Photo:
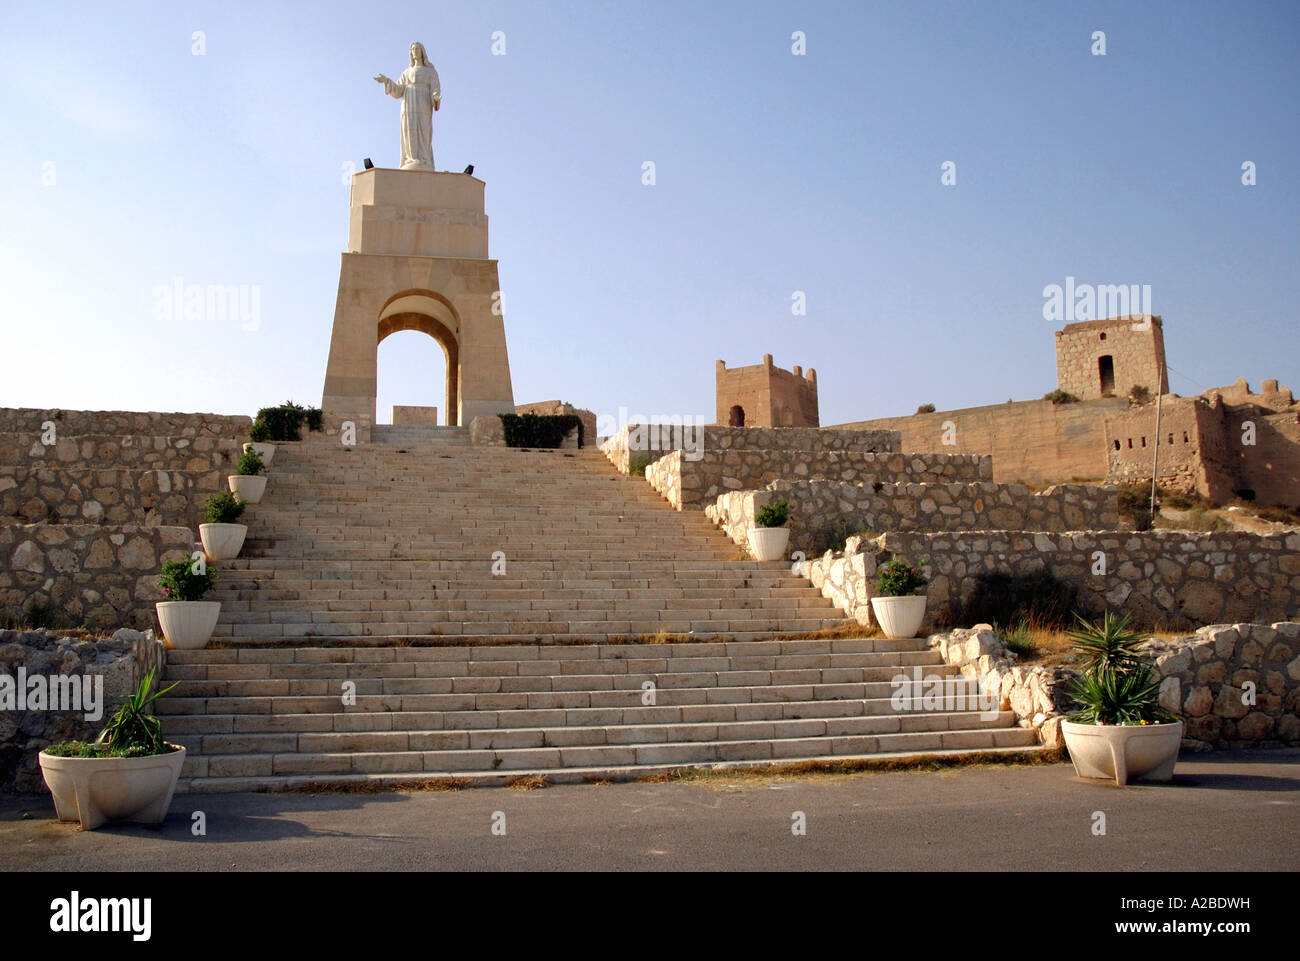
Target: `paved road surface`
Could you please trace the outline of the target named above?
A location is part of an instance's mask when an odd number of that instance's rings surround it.
[[[1173,784],[1120,788],[1076,779],[1069,765],[970,768],[943,772],[900,772],[836,777],[748,779],[722,776],[689,783],[561,786],[531,791],[496,789],[367,795],[230,795],[178,796],[165,826],[119,826],[87,833],[53,820],[49,796],[0,796],[0,870],[452,870],[997,870],[1296,870],[1300,863],[1300,750],[1184,756]],[[190,834],[194,810],[206,814],[206,838]],[[794,811],[806,818],[806,835],[793,834]],[[1095,811],[1105,814],[1105,835],[1094,836]],[[496,812],[504,812],[505,835],[493,835]]]

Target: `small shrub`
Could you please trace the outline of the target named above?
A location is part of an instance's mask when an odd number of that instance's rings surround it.
[[[1158,500],[1161,506],[1165,506],[1175,509],[1186,510],[1200,505],[1200,499],[1194,495],[1179,491],[1172,491],[1168,492],[1160,491],[1158,495]]]
[[[1025,657],[1031,657],[1038,653],[1039,649],[1038,644],[1034,637],[1032,628],[1027,620],[1021,620],[1013,626],[1005,627],[995,625],[995,632],[1004,643],[1007,649],[1018,655]]]
[[[251,449],[246,451],[241,455],[236,464],[236,475],[253,476],[261,474],[264,466],[261,456],[256,450]]]
[[[1144,532],[1153,529],[1153,516],[1149,507],[1145,505],[1133,509],[1132,513],[1133,521],[1133,530],[1136,532]]]
[[[789,508],[788,501],[783,498],[760,507],[755,511],[755,523],[757,527],[764,528],[782,527],[789,519]]]
[[[629,473],[632,475],[639,475],[644,477],[648,466],[656,460],[655,456],[649,453],[641,452],[635,452],[630,455],[629,460]]]
[[[924,414],[933,413],[937,410],[933,403],[928,403],[918,406],[916,414]]]
[[[923,574],[924,561],[913,566],[900,559],[896,559],[880,567],[877,571],[877,592],[880,596],[893,597],[912,596],[920,593],[922,588],[928,583],[928,578]]]
[[[584,445],[584,430],[581,418],[576,415],[541,415],[526,413],[521,415],[511,414],[501,414],[506,446],[518,448],[558,448],[562,446],[565,436],[576,427],[579,448]]]
[[[205,522],[216,524],[236,524],[247,506],[229,491],[223,491],[209,498],[206,504],[205,513]]]
[[[1149,402],[1150,398],[1150,392],[1147,387],[1140,385],[1135,385],[1131,388],[1129,396],[1132,402],[1137,405],[1143,405]]]
[[[1068,404],[1081,402],[1078,397],[1060,389],[1057,389],[1047,393],[1043,397],[1044,400],[1049,400],[1055,405]]]
[[[1150,485],[1139,483],[1126,483],[1117,485],[1117,493],[1118,511],[1121,515],[1132,516],[1137,509],[1148,507],[1150,498]]]
[[[249,441],[255,443],[265,443],[270,441],[270,429],[264,421],[256,420],[253,424],[249,434]]]
[[[181,561],[169,561],[164,563],[158,580],[167,601],[199,601],[214,585],[219,570],[210,564],[205,566],[202,574],[196,573],[194,569],[198,562],[187,558]]]

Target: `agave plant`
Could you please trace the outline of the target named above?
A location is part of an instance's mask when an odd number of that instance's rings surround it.
[[[150,693],[154,683],[155,671],[150,670],[140,681],[135,690],[124,702],[107,724],[94,743],[120,751],[133,749],[150,754],[164,754],[170,751],[163,740],[160,719],[146,712],[151,704],[174,688],[174,684],[162,690]]]
[[[1102,672],[1086,674],[1072,681],[1067,687],[1068,694],[1082,705],[1082,709],[1069,715],[1069,720],[1082,724],[1121,725],[1133,725],[1161,723],[1175,719],[1158,706],[1159,679],[1143,664],[1137,668],[1118,672]]]
[[[1080,626],[1067,633],[1073,642],[1072,646],[1085,673],[1090,674],[1120,673],[1137,668],[1144,663],[1135,648],[1147,639],[1143,633],[1129,628],[1129,613],[1117,618],[1107,610],[1100,625],[1096,625],[1075,614]]]

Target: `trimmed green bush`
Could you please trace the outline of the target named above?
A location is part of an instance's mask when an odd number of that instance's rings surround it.
[[[558,448],[562,446],[565,436],[576,427],[579,448],[584,445],[583,426],[581,418],[576,415],[540,415],[526,413],[521,415],[503,414],[499,415],[503,425],[506,446],[517,448]]]
[[[236,475],[251,476],[260,475],[264,468],[260,453],[251,449],[244,452],[236,463]]]
[[[247,506],[229,491],[223,491],[209,498],[206,504],[205,513],[205,522],[216,524],[236,524]]]
[[[199,601],[214,585],[219,569],[209,564],[205,565],[204,573],[200,574],[195,572],[196,561],[188,558],[181,561],[169,561],[164,563],[158,580],[167,601]]]
[[[757,527],[764,528],[782,527],[789,519],[789,508],[788,501],[783,498],[760,507],[755,511],[755,523]]]
[[[928,579],[923,572],[924,562],[920,562],[914,566],[899,558],[889,562],[877,569],[877,592],[879,596],[890,597],[901,597],[920,594],[922,588],[928,583]]]
[[[301,428],[305,421],[309,430],[320,432],[323,428],[323,412],[318,408],[306,408],[290,400],[279,406],[260,409],[255,417],[255,424],[260,423],[265,425],[267,435],[263,441],[279,442],[296,441],[301,440]]]

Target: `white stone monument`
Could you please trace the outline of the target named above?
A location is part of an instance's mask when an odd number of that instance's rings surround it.
[[[401,114],[401,169],[434,171],[434,162],[432,144],[432,113],[440,108],[441,96],[439,77],[420,42],[413,42],[409,48],[410,65],[395,82],[382,73],[373,79],[383,85],[387,94],[402,101]]]

